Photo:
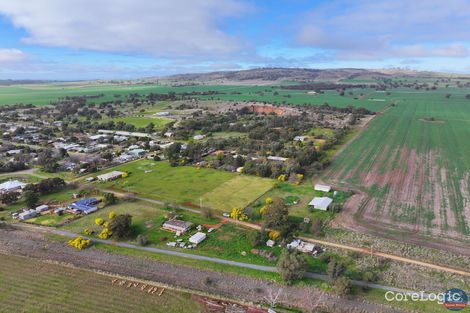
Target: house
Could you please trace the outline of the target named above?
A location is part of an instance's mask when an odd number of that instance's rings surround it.
[[[203,135],[197,135],[193,136],[193,139],[196,140],[201,140],[205,138],[207,136]]]
[[[277,156],[268,156],[267,159],[271,161],[284,162],[288,160],[288,158],[281,157]]]
[[[331,191],[331,186],[319,184],[315,184],[314,188],[316,191],[320,191],[325,192],[327,193]]]
[[[162,226],[162,228],[169,231],[183,233],[189,230],[193,225],[193,223],[179,220],[175,219],[173,219],[166,221]]]
[[[169,112],[158,112],[153,115],[160,116],[169,116]]]
[[[189,242],[194,244],[196,245],[200,243],[204,240],[206,239],[207,235],[205,233],[201,232],[198,232],[189,238]]]
[[[41,205],[37,207],[36,206],[35,211],[38,213],[40,213],[48,210],[49,208],[49,206],[47,205]]]
[[[95,198],[89,198],[81,200],[80,200],[73,203],[68,206],[68,208],[74,211],[74,213],[80,213],[89,214],[94,212],[98,210],[97,205],[99,201]]]
[[[165,132],[164,135],[165,137],[169,138],[173,136],[174,135],[173,132],[167,131],[169,132]]]
[[[120,178],[121,178],[124,173],[125,172],[117,171],[113,171],[111,172],[97,176],[97,179],[101,181],[107,181],[114,180]]]
[[[329,205],[333,202],[333,199],[332,199],[328,197],[316,197],[307,205],[315,207],[313,208],[325,211],[327,210]]]
[[[146,151],[146,150],[138,148],[137,149],[129,150],[128,153],[129,154],[135,157],[139,157],[145,155]]]
[[[25,220],[36,217],[39,214],[33,209],[22,212],[18,215],[21,220]]]
[[[303,142],[309,138],[308,136],[295,136],[294,139],[294,141],[298,141]]]
[[[0,193],[7,193],[15,191],[22,190],[26,185],[26,184],[17,180],[10,180],[0,184]]]
[[[301,240],[297,239],[294,239],[291,243],[287,244],[287,248],[290,249],[295,249],[301,252],[306,253],[311,253],[314,251],[315,247],[315,245],[311,243],[305,242]]]

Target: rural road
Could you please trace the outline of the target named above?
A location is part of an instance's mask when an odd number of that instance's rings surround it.
[[[86,239],[103,244],[156,253],[169,255],[191,259],[200,260],[222,264],[267,272],[277,272],[277,268],[272,266],[266,266],[217,258],[164,249],[149,247],[138,246],[124,242],[118,242],[89,237],[70,232],[47,227],[36,226],[19,223],[14,225],[23,229],[37,232],[54,234],[72,238],[79,236]],[[407,294],[412,294],[418,292],[409,290],[398,288],[372,283],[353,280],[352,283],[357,286],[366,287]],[[310,272],[306,272],[304,277],[326,281],[331,281],[327,275]]]
[[[376,251],[372,251],[369,249],[356,247],[322,240],[315,239],[308,237],[300,236],[299,239],[312,243],[327,246],[333,247],[339,249],[352,251],[384,258],[420,266],[425,267],[432,269],[470,277],[470,272],[462,270],[449,267],[426,262],[416,260],[395,255],[380,252]],[[235,222],[247,227],[258,230],[262,228],[260,225],[244,222],[227,219],[233,222]]]

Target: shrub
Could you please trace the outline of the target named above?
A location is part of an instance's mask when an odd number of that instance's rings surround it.
[[[87,235],[91,235],[95,232],[89,228],[85,228],[84,231],[85,234]]]
[[[108,219],[112,219],[116,217],[117,216],[116,212],[112,211],[110,212],[108,217],[110,218]]]
[[[351,293],[351,288],[352,284],[350,279],[346,277],[341,277],[336,280],[334,285],[334,289],[336,293],[343,296]]]
[[[108,228],[104,228],[98,236],[101,239],[105,240],[112,236],[112,233]]]
[[[148,240],[147,236],[139,234],[136,239],[137,239],[137,243],[141,246],[146,246],[148,244]]]
[[[238,208],[233,208],[231,212],[230,217],[236,220],[238,220],[243,221],[248,219],[248,216],[245,214],[244,209]]]
[[[275,240],[279,239],[280,237],[280,232],[278,231],[273,231],[275,230],[271,231],[270,231],[268,235],[270,239]]]
[[[85,248],[90,245],[90,240],[87,240],[83,238],[80,236],[79,236],[74,239],[68,241],[69,245],[76,248],[76,249],[81,250]]]

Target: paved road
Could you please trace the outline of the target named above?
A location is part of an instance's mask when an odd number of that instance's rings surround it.
[[[19,223],[16,226],[29,230],[55,234],[71,238],[74,238],[80,236],[86,239],[89,239],[93,242],[98,242],[104,244],[138,250],[148,251],[150,252],[169,255],[191,259],[207,261],[222,264],[257,270],[267,272],[278,272],[277,268],[272,266],[266,266],[217,258],[171,250],[148,247],[144,247],[131,244],[124,242],[116,242],[114,241],[88,237],[71,232],[60,230],[53,228],[37,226]],[[378,284],[353,280],[352,283],[357,286],[366,287],[408,294],[416,293],[416,291],[407,290]],[[330,281],[329,277],[327,275],[310,272],[306,272],[305,277],[319,280]]]

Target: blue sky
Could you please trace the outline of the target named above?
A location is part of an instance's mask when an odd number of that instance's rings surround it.
[[[244,69],[269,66],[288,67],[331,68],[346,67],[379,68],[401,67],[414,69],[466,73],[470,72],[470,0],[358,0],[354,1],[336,0],[327,1],[285,0],[202,0],[93,0],[0,0],[0,79],[96,79],[133,78],[191,72]]]

